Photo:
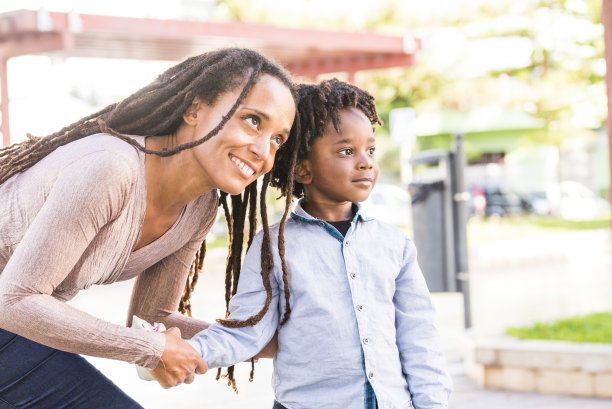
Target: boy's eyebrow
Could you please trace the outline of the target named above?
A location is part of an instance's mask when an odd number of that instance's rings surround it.
[[[339,140],[334,143],[335,144],[344,144],[353,142],[352,139],[348,138],[344,138],[344,139]],[[375,142],[375,137],[372,137],[368,140],[371,142]]]
[[[270,119],[269,115],[264,112],[254,108],[246,107],[248,106],[243,106],[244,109],[247,109],[253,111],[263,118],[264,120],[269,121],[270,121]],[[290,131],[289,129],[284,129],[281,133],[287,136],[289,135]]]

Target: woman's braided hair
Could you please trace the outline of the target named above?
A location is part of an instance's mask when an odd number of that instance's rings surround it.
[[[46,137],[35,137],[28,134],[28,140],[0,149],[0,184],[31,167],[59,147],[93,134],[103,132],[110,134],[134,146],[142,152],[165,157],[170,156],[203,143],[218,133],[231,117],[260,76],[266,74],[277,78],[289,88],[296,99],[294,84],[289,74],[276,64],[257,52],[249,49],[229,48],[210,52],[190,58],[170,68],[150,84],[121,101],[110,105]],[[201,139],[158,151],[145,148],[127,135],[155,136],[170,135],[177,131],[183,120],[183,114],[196,97],[211,106],[221,94],[237,89],[242,85],[242,90],[235,103],[215,128]],[[229,300],[236,291],[240,271],[247,211],[249,221],[248,246],[254,237],[257,223],[257,180],[241,194],[231,196],[231,210],[228,204],[228,194],[221,191],[219,205],[223,207],[229,229],[229,250],[226,273],[226,310],[229,310]],[[270,180],[270,173],[264,176],[259,199],[264,235],[262,247],[262,278],[269,297],[261,312],[243,322],[219,320],[222,324],[230,326],[252,326],[260,320],[268,309],[271,300],[270,273],[273,263],[265,201],[266,190]],[[203,267],[206,245],[205,240],[195,254],[178,311],[191,316],[190,297]],[[281,224],[285,223],[291,198],[291,191],[281,191],[288,198]],[[229,384],[235,388],[232,366],[228,371]],[[296,157],[289,154],[289,167],[294,167]],[[279,237],[279,249],[281,245],[282,233]],[[297,122],[292,129],[299,129]],[[287,267],[282,261],[284,272]]]

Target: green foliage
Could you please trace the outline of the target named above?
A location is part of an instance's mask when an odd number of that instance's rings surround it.
[[[549,229],[576,230],[584,230],[603,229],[610,228],[611,223],[609,214],[607,217],[603,217],[591,220],[566,220],[558,217],[546,216],[537,216],[533,215],[528,218],[529,222],[536,226]]]
[[[532,339],[551,340],[581,342],[604,343],[612,343],[612,312],[603,312],[599,313],[595,313],[584,316],[578,316],[549,323],[536,323],[535,325],[527,327],[516,327],[508,328],[506,332],[521,339]]]

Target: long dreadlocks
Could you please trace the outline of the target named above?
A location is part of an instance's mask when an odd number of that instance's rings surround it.
[[[275,63],[253,50],[231,48],[210,52],[190,58],[170,68],[150,84],[121,101],[110,105],[54,133],[44,137],[27,136],[29,140],[0,149],[0,184],[31,167],[59,147],[90,135],[101,132],[110,134],[134,146],[144,153],[166,157],[201,144],[218,133],[232,116],[259,77],[265,74],[273,76],[285,84],[295,97],[295,87],[289,75]],[[221,94],[237,89],[242,85],[242,91],[232,107],[223,117],[217,126],[201,139],[158,151],[145,148],[127,135],[158,136],[174,134],[182,123],[184,113],[196,97],[211,106]],[[241,194],[231,196],[231,210],[228,201],[228,195],[221,191],[219,203],[223,208],[228,223],[229,237],[229,250],[226,273],[226,310],[232,295],[236,292],[239,275],[244,240],[245,220],[248,212],[248,245],[250,245],[255,233],[257,222],[257,180]],[[273,263],[265,201],[266,190],[271,177],[268,173],[264,178],[259,199],[261,218],[265,234],[262,249],[262,278],[269,298],[260,313],[246,321],[243,325],[253,325],[263,317],[270,303],[271,291],[269,276]],[[206,245],[205,240],[196,253],[179,306],[180,312],[191,316],[190,298],[203,267]],[[288,198],[282,223],[286,220],[291,198],[290,190],[281,193]],[[232,367],[227,374],[231,385],[235,387]],[[297,157],[289,155],[290,167],[294,166]],[[232,321],[220,320],[223,324],[234,326]],[[293,126],[299,130],[299,123]],[[286,271],[285,262],[282,269]]]

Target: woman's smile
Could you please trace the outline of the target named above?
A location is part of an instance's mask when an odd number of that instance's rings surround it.
[[[236,166],[236,167],[245,178],[248,179],[252,176],[255,172],[254,168],[248,164],[246,162],[231,154],[229,154],[230,159]]]

